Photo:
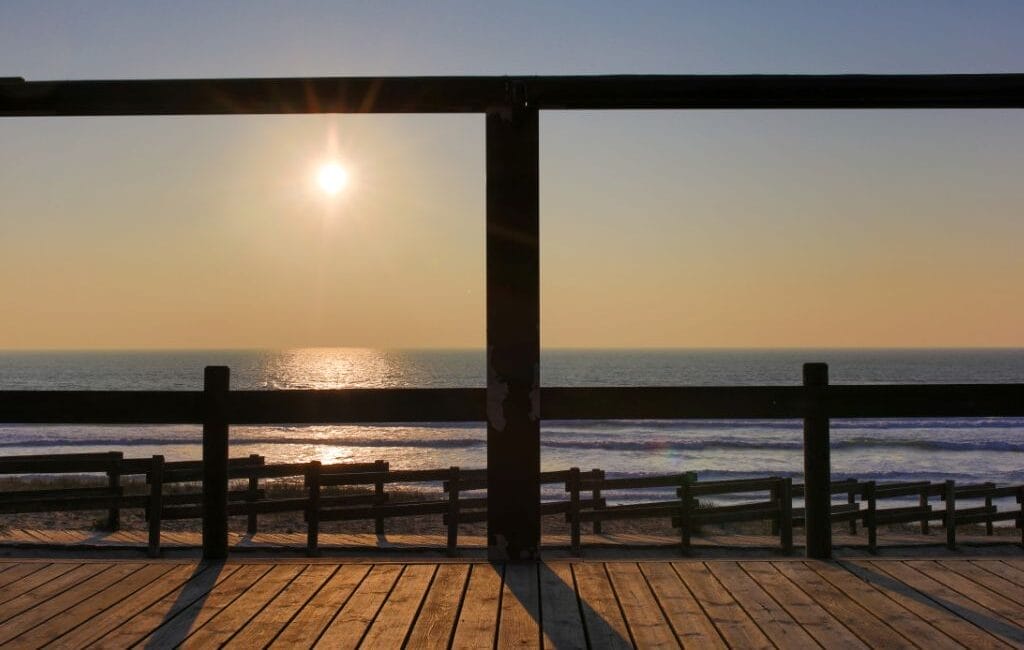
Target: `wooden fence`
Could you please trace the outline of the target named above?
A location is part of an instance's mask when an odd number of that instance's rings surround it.
[[[222,558],[227,556],[227,517],[246,505],[232,501],[227,489],[230,472],[228,436],[230,425],[487,421],[487,392],[483,389],[383,389],[230,391],[227,367],[207,367],[202,391],[0,391],[0,423],[152,424],[195,423],[203,425],[203,461],[192,468],[192,476],[203,483],[190,512],[202,514],[204,557]],[[832,518],[843,513],[833,512],[829,429],[830,418],[981,417],[1024,416],[1024,384],[862,385],[829,385],[826,364],[804,364],[803,386],[603,388],[544,388],[539,393],[539,418],[563,420],[649,419],[804,419],[804,506],[796,518],[804,527],[808,557],[831,557]],[[522,504],[538,534],[542,509],[538,490],[545,478],[532,464],[539,461],[539,438],[516,443],[537,447],[537,459],[507,456],[488,446],[489,470],[485,480],[492,504],[487,521],[489,539],[525,514],[516,509]],[[112,472],[106,494],[80,495],[78,499],[117,499],[119,472]],[[80,461],[105,473],[112,456]],[[385,513],[401,511],[384,504],[370,504]],[[920,514],[920,520],[933,520],[932,515]],[[336,480],[325,474],[323,481]]]
[[[487,521],[488,497],[471,495],[487,488],[487,470],[475,469],[391,470],[387,462],[328,464],[318,462],[267,464],[261,455],[229,459],[228,479],[246,481],[245,489],[227,490],[226,516],[246,516],[248,533],[257,534],[260,514],[301,512],[307,524],[307,552],[317,555],[322,522],[373,521],[376,534],[385,534],[385,519],[437,515],[447,533],[447,551],[456,555],[460,525]],[[718,481],[699,481],[690,473],[608,479],[600,468],[588,471],[572,468],[541,473],[541,483],[563,485],[567,498],[540,504],[543,515],[563,515],[570,528],[570,546],[575,553],[581,552],[581,525],[588,523],[600,534],[602,522],[659,518],[678,531],[682,552],[689,550],[693,532],[702,525],[769,521],[784,554],[793,550],[793,528],[806,526],[806,509],[793,507],[793,502],[807,493],[804,485],[793,485],[791,478],[773,477]],[[57,474],[106,473],[108,486],[0,492],[0,514],[107,510],[106,526],[118,529],[121,509],[144,508],[148,527],[148,549],[151,556],[159,556],[162,521],[203,518],[203,493],[187,490],[203,479],[202,461],[165,462],[163,456],[127,460],[119,451],[107,453],[0,457],[0,474]],[[847,503],[831,505],[830,525],[847,522],[853,534],[859,522],[866,530],[868,550],[876,553],[878,527],[901,523],[919,523],[921,532],[927,535],[930,521],[939,521],[945,526],[947,547],[955,549],[957,526],[984,523],[990,536],[995,522],[1013,520],[1024,538],[1024,486],[956,485],[954,481],[891,483],[848,480],[831,483],[830,495],[847,494]],[[615,492],[625,501],[630,491],[673,487],[677,498],[609,506],[606,493]],[[440,483],[441,493],[425,500],[393,501],[387,486]],[[304,497],[269,498],[261,479],[302,479]],[[120,478],[144,475],[147,493],[126,495]],[[918,496],[918,506],[878,508],[880,500]],[[714,497],[740,494],[745,502],[732,505],[715,505]],[[1015,496],[1019,508],[1000,511],[993,500]],[[364,488],[362,493],[324,494],[325,487]],[[984,506],[961,507],[958,503],[967,500],[984,500]],[[932,508],[934,498],[944,502],[941,509]],[[176,484],[186,491],[166,491]]]

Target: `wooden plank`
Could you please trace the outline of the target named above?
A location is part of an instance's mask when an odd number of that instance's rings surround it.
[[[680,644],[671,627],[662,614],[660,608],[638,566],[634,563],[611,562],[606,564],[607,570],[632,638],[637,646],[645,648],[679,648]]]
[[[497,648],[540,648],[540,624],[539,577],[536,564],[511,563],[506,566],[503,584],[498,629]]]
[[[235,634],[223,648],[262,648],[271,642],[278,633],[321,587],[327,582],[337,569],[335,565],[315,564],[307,567],[257,615]]]
[[[58,566],[58,571],[55,576],[52,569],[46,576],[55,577],[64,571],[59,571],[60,568],[71,569],[66,565],[49,565],[45,563],[21,563],[23,564],[12,565],[6,568],[0,575],[0,588],[4,588],[4,592],[0,599],[0,603],[5,602],[10,599],[11,593],[19,593],[19,586],[11,583],[20,583],[26,578],[33,574],[47,569],[51,566]]]
[[[366,577],[323,632],[315,647],[337,649],[357,647],[366,631],[372,623],[403,569],[402,565],[383,564],[374,566]]]
[[[24,610],[18,615],[5,621],[0,627],[0,644],[10,641],[19,635],[63,613],[83,601],[141,569],[144,565],[136,564],[114,564],[52,597],[46,599],[30,609]]]
[[[38,564],[34,567],[40,569],[32,572],[27,575],[4,586],[0,592],[0,606],[20,596],[46,584],[72,570],[79,565],[61,562],[56,564]]]
[[[169,571],[156,580],[133,593],[130,598],[125,598],[80,625],[58,637],[46,647],[63,648],[71,647],[82,648],[101,637],[182,585],[195,575],[196,565],[188,564],[178,564],[171,567]]]
[[[405,640],[415,619],[438,566],[431,564],[414,564],[406,567],[373,622],[360,645],[366,648],[403,648]]]
[[[287,564],[280,564],[275,566],[228,605],[195,631],[180,644],[178,648],[196,648],[219,647],[241,629],[258,614],[302,572],[305,567],[301,565]]]
[[[587,634],[591,647],[611,648],[633,648],[628,629],[603,563],[577,563],[572,566]]]
[[[484,389],[344,389],[326,390],[232,391],[229,398],[232,424],[402,422],[484,421],[487,413]],[[747,386],[743,387],[643,387],[541,388],[541,418],[546,419],[584,419],[803,418],[807,407],[802,386]],[[202,424],[202,392],[190,391],[0,391],[0,420],[11,423],[138,424]],[[827,390],[828,417],[987,417],[1024,415],[1024,384],[952,384],[944,385],[832,385]],[[81,471],[106,472],[105,466]],[[40,472],[38,464],[25,471]],[[502,78],[502,89],[510,82]]]
[[[66,590],[84,582],[90,578],[110,568],[112,564],[102,563],[89,563],[80,565],[48,582],[28,591],[9,601],[0,609],[0,622],[4,622],[31,608],[57,597]]]
[[[674,562],[673,566],[680,577],[700,604],[722,637],[729,646],[739,648],[774,648],[773,644],[751,619],[728,590],[721,584],[706,565],[700,562]]]
[[[89,647],[112,648],[123,648],[128,647],[142,639],[166,622],[172,620],[182,611],[205,597],[217,585],[229,577],[239,569],[238,565],[215,565],[201,564],[191,566],[191,573],[186,582],[175,586],[151,603],[143,605],[137,613],[126,617],[121,624],[108,630],[102,630],[102,635]]]
[[[705,563],[712,573],[771,641],[781,648],[796,647],[812,647],[817,644],[810,635],[763,589],[735,562],[714,561]]]
[[[161,621],[156,622],[156,626],[150,628],[151,633],[133,647],[140,648],[152,648],[175,647],[238,598],[270,571],[271,567],[267,565],[252,564],[243,566],[222,581],[214,584],[209,580],[205,581],[208,591],[198,595],[197,599],[179,610],[173,616],[167,616]]]
[[[699,604],[687,588],[670,564],[663,562],[647,562],[639,565],[666,618],[672,627],[675,634],[684,647],[717,648],[727,648],[725,642]]]
[[[165,575],[173,566],[165,564],[148,564],[89,597],[45,622],[35,626],[13,639],[14,644],[29,647],[40,647],[58,638],[66,632],[84,624],[88,627],[96,625],[91,620],[124,599],[132,599],[133,593]]]
[[[805,564],[815,571],[829,582],[863,607],[877,616],[889,626],[908,639],[914,641],[927,639],[928,647],[937,650],[960,648],[964,647],[932,625],[903,606],[895,599],[888,597],[883,590],[859,578],[850,572],[831,562],[810,561]]]
[[[776,570],[770,562],[741,562],[740,566],[764,589],[770,593],[809,634],[826,648],[863,648],[868,647],[805,593]]]
[[[1024,582],[1016,583],[1000,575],[996,575],[970,562],[962,560],[938,561],[941,566],[966,578],[1019,605],[1024,606]]]
[[[455,649],[464,648],[469,649],[494,647],[498,622],[499,606],[502,587],[502,578],[503,564],[478,563],[472,565],[468,584],[454,633],[451,647]]]
[[[774,562],[774,567],[855,635],[871,647],[902,648],[915,648],[914,643],[886,624],[884,619],[873,615],[804,564],[799,562]]]
[[[545,650],[581,649],[587,647],[586,634],[580,612],[580,605],[576,591],[571,566],[567,563],[550,563],[546,562],[539,565],[539,586],[541,597],[542,644]]]
[[[883,584],[900,595],[900,602],[909,608],[911,604],[917,606],[912,610],[924,617],[924,610],[949,612],[950,616],[935,615],[939,620],[934,624],[967,648],[994,647],[1004,647],[1015,644],[1011,639],[1009,643],[1005,642],[1006,636],[1001,632],[1007,627],[1001,623],[996,626],[989,625],[994,619],[974,602],[898,561],[879,562],[856,561],[850,563],[851,569],[866,579]],[[956,624],[948,623],[950,617],[956,620]]]
[[[515,77],[475,76],[423,77],[328,77],[27,81],[19,77],[0,78],[0,116],[262,114],[325,113],[476,113],[502,103],[507,84],[518,83],[533,107],[546,110],[662,109],[933,108],[1018,108],[1024,105],[1019,74],[998,74],[858,75],[595,75]]]
[[[446,649],[452,636],[470,573],[470,564],[443,564],[439,566],[408,639],[407,648]]]
[[[269,647],[285,649],[300,647],[307,648],[312,646],[336,614],[345,604],[370,571],[370,565],[351,564],[341,566],[327,582],[303,607],[298,613],[285,627]]]
[[[1004,561],[993,559],[991,560],[974,560],[973,563],[996,575],[1000,576],[1012,581],[1018,585],[1024,585],[1024,566],[1017,568]]]
[[[1000,633],[1013,638],[1016,643],[1024,643],[1024,628],[1019,625],[1024,619],[1024,607],[972,581],[957,573],[951,572],[935,562],[927,561],[909,561],[904,564],[970,599],[982,607],[1000,617],[1011,626]]]

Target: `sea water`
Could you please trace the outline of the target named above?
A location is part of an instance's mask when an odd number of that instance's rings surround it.
[[[204,365],[230,365],[233,389],[307,389],[359,387],[484,387],[485,357],[483,350],[391,350],[322,348],[273,351],[64,352],[0,352],[0,390],[201,390]],[[799,385],[803,362],[829,362],[831,383],[1024,383],[1024,350],[545,350],[542,355],[541,381],[544,386],[642,386]],[[542,425],[542,469],[603,468],[613,477],[691,471],[702,480],[777,475],[802,480],[802,429],[799,420],[732,420],[701,421],[545,421]],[[1024,483],[1024,418],[835,419],[832,423],[832,477],[884,481],[953,479],[960,482]],[[269,462],[358,462],[384,459],[394,468],[485,467],[486,431],[482,424],[441,423],[435,424],[232,427],[230,455],[263,454]],[[122,450],[129,458],[162,454],[169,460],[200,458],[202,430],[195,426],[26,426],[0,423],[0,455]]]

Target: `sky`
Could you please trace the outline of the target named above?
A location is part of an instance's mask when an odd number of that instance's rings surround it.
[[[541,115],[541,341],[547,347],[1024,347],[1024,114],[1020,111],[706,111],[546,112]],[[484,345],[484,133],[482,116],[327,116],[0,118],[0,349],[276,348],[297,346],[478,347]],[[274,2],[66,2],[6,0],[0,3],[0,76],[48,79],[365,75],[864,73],[1024,73],[1024,4],[1017,2]],[[314,182],[319,165],[338,159],[350,176],[345,190],[330,197]]]

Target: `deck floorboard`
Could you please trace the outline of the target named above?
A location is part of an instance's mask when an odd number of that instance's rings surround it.
[[[536,647],[553,648],[862,647],[993,648],[1024,647],[1024,565],[1018,551],[1003,557],[856,558],[837,561],[818,561],[799,558],[558,560],[507,564],[460,560],[383,561],[378,558],[347,561],[247,558],[218,563],[172,560],[6,558],[0,565],[0,576],[10,578],[0,592],[0,641],[4,648],[238,647],[421,648]]]

